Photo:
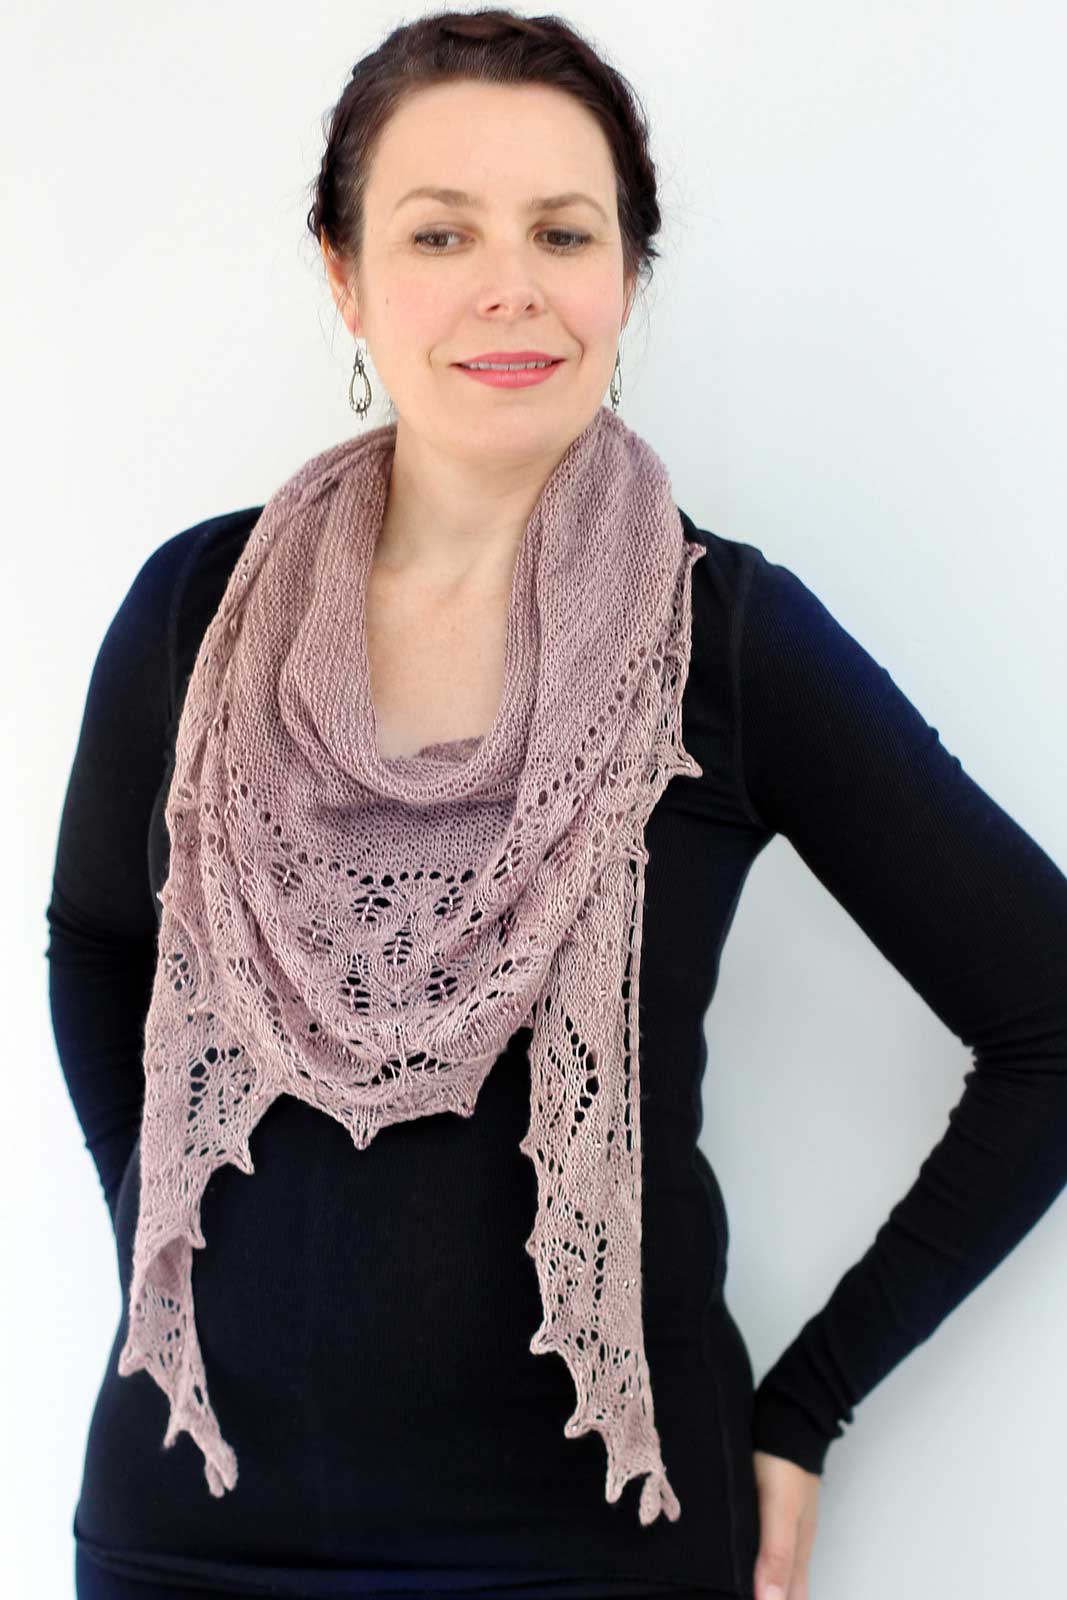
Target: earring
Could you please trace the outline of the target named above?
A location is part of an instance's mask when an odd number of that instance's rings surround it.
[[[613,412],[617,412],[622,395],[622,382],[620,358],[617,350],[615,366],[610,383],[610,395]]]
[[[365,368],[362,356],[357,346],[355,354],[352,376],[349,385],[349,405],[361,418],[365,418],[370,409],[372,397],[372,390]],[[355,399],[353,391],[357,375],[363,378],[365,392],[364,397],[358,403]]]

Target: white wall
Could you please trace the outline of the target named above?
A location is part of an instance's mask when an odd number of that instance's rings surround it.
[[[697,522],[791,566],[894,677],[972,774],[1060,863],[1067,863],[1065,448],[1064,10],[1052,0],[756,3],[613,5],[585,0],[564,9],[633,81],[651,114],[666,220],[663,261],[623,340],[623,418],[669,461],[679,502]],[[260,502],[306,458],[358,427],[346,403],[351,350],[303,223],[324,113],[358,57],[405,14],[384,3],[65,5],[40,1],[7,14],[3,111],[8,623],[3,639],[10,761],[5,976],[9,979],[4,1254],[3,1566],[9,1594],[72,1594],[70,1530],[88,1421],[120,1309],[109,1221],[55,1058],[47,1011],[44,916],[60,809],[93,655],[142,559],[171,533],[218,512]],[[861,1252],[942,1131],[970,1058],[779,837],[759,860],[742,898],[711,1016],[704,1147],[725,1188],[733,1230],[728,1297],[761,1374]],[[828,1457],[811,1575],[814,1600],[1059,1592],[1067,1309],[1067,1209],[1059,1203],[995,1274],[865,1401]]]

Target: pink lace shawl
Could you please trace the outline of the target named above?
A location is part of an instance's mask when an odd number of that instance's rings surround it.
[[[386,505],[396,424],[381,427],[314,456],[274,493],[258,519],[201,643],[185,698],[165,813],[172,847],[145,1038],[140,1195],[122,1376],[145,1368],[171,1401],[164,1447],[185,1429],[203,1453],[209,1491],[218,1497],[237,1483],[237,1459],[210,1402],[192,1302],[192,1250],[205,1247],[199,1203],[212,1173],[227,1162],[252,1175],[250,1136],[271,1102],[286,1092],[336,1118],[362,1151],[382,1126],[444,1111],[471,1117],[482,1083],[517,1028],[530,1025],[531,1110],[522,1149],[537,1168],[538,1219],[525,1248],[535,1261],[545,1316],[529,1342],[532,1353],[558,1352],[572,1374],[578,1402],[563,1431],[571,1439],[596,1428],[607,1446],[606,1500],[641,1473],[640,1523],[681,1515],[661,1457],[643,1338],[638,1016],[646,820],[673,774],[702,774],[681,743],[681,700],[691,653],[691,566],[705,551],[684,538],[667,471],[655,451],[602,406],[551,473],[523,534],[511,585],[502,702],[490,733],[395,759],[380,757],[369,689],[364,602],[367,574]]]

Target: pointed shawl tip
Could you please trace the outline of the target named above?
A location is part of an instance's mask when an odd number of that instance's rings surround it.
[[[681,1513],[681,1506],[668,1481],[664,1471],[660,1470],[648,1474],[642,1489],[639,1505],[639,1520],[642,1525],[648,1525],[656,1521],[662,1511],[670,1522],[678,1521]]]

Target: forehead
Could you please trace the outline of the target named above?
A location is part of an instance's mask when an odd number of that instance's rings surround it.
[[[614,171],[609,144],[596,118],[570,95],[549,85],[497,85],[462,81],[423,88],[403,101],[382,132],[368,185],[391,210],[414,186],[456,189],[485,204],[522,202],[579,190],[604,205],[614,194]]]

